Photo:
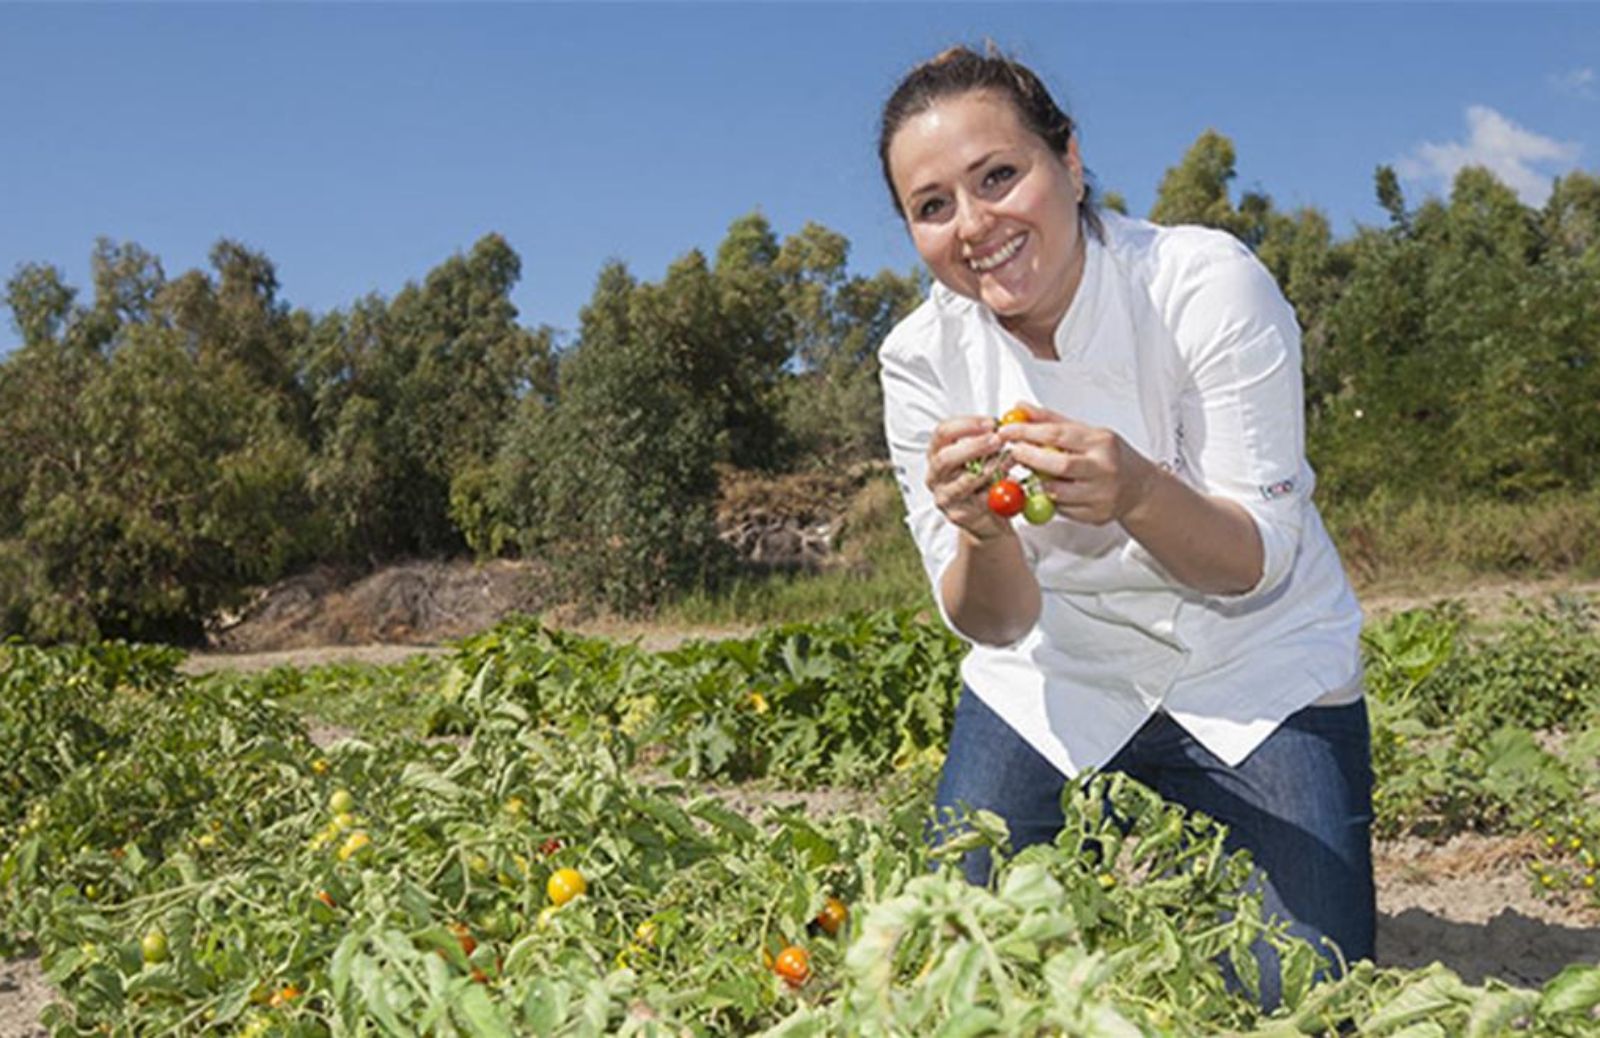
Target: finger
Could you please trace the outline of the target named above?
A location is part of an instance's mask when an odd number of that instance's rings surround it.
[[[961,416],[944,420],[935,426],[931,440],[930,449],[939,449],[951,443],[970,437],[993,433],[995,426],[994,420],[986,417],[973,415],[974,416]]]
[[[1042,423],[1064,421],[1069,420],[1066,416],[1039,404],[1027,401],[1018,401],[1005,414],[1011,414],[1018,411],[1026,413],[1026,423]]]
[[[1083,449],[1082,445],[1091,439],[1092,428],[1070,419],[1061,418],[1003,425],[996,433],[1006,443],[1030,443],[1043,447],[1061,450]]]
[[[972,462],[983,463],[1001,453],[1003,444],[991,431],[980,434],[967,436],[943,446],[932,458],[932,465],[937,471],[940,479],[948,479],[957,471],[970,468]]]
[[[1013,462],[1023,465],[1042,477],[1049,479],[1067,480],[1083,478],[1087,471],[1085,456],[1050,447],[1039,446],[1032,443],[1019,441],[1008,444],[1006,448]]]
[[[1098,487],[1080,483],[1062,483],[1052,482],[1044,484],[1045,493],[1055,502],[1058,515],[1077,522],[1100,526],[1111,519],[1111,512],[1105,496]]]
[[[967,463],[931,470],[927,483],[930,489],[934,491],[935,501],[939,508],[947,513],[986,492],[1001,470],[1010,464],[1004,453],[969,459]]]

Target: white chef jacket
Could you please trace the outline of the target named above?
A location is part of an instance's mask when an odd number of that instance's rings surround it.
[[[1159,708],[1230,766],[1239,763],[1289,715],[1313,702],[1349,702],[1359,697],[1361,611],[1312,500],[1314,477],[1305,457],[1299,328],[1269,271],[1231,234],[1198,227],[1162,227],[1107,212],[1104,242],[1087,233],[1083,279],[1055,335],[1058,360],[1038,359],[981,304],[935,284],[927,300],[895,327],[879,349],[887,439],[911,529],[947,625],[939,582],[957,550],[958,530],[939,511],[925,482],[927,446],[936,423],[960,415],[999,415],[1019,401],[1036,403],[1081,422],[1114,430],[1133,448],[1203,492],[1239,502],[1255,520],[1265,552],[1259,584],[1240,595],[1205,594],[1178,583],[1117,523],[1095,526],[1059,517],[1040,527],[1016,521],[1023,549],[1043,593],[1037,625],[1013,645],[973,644],[960,669],[972,691],[1065,775],[1105,764]]]

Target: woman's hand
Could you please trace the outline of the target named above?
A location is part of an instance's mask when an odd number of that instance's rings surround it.
[[[1059,515],[1094,526],[1122,520],[1136,511],[1147,498],[1159,468],[1133,448],[1112,430],[1092,427],[1038,406],[1018,405],[1028,413],[1028,421],[1008,423],[1000,428],[996,437],[1006,445],[1012,459],[1038,474],[1043,490],[1056,504]]]
[[[1098,526],[1115,520],[1154,557],[1178,583],[1206,593],[1231,595],[1244,593],[1257,585],[1264,569],[1264,548],[1255,521],[1241,504],[1219,496],[1209,496],[1183,482],[1135,450],[1111,430],[1091,427],[1042,408],[1027,406],[1028,420],[1003,425],[997,434],[1013,459],[1038,473],[1043,491],[1056,503],[1058,515]]]
[[[952,523],[975,539],[986,542],[1010,533],[1011,527],[1008,521],[994,514],[987,506],[987,490],[1005,463],[1001,454],[1002,440],[996,435],[994,419],[980,416],[965,416],[945,420],[935,427],[928,449],[926,483],[938,508]]]

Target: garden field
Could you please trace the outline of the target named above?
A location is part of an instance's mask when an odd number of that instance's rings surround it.
[[[978,841],[1005,847],[1004,827],[986,816],[929,848],[924,821],[956,688],[960,644],[911,610],[861,613],[659,649],[511,620],[440,653],[398,661],[187,674],[179,651],[111,642],[70,649],[0,646],[0,957],[0,1033],[340,1035],[701,1034],[847,1035],[1596,1034],[1600,1001],[1600,614],[1592,597],[1532,599],[1487,625],[1452,604],[1404,610],[1371,622],[1366,635],[1384,907],[1379,960],[1318,984],[1313,950],[1276,934],[1245,890],[1248,862],[1221,853],[1220,832],[1112,776],[1074,794],[1060,841],[1006,859],[988,888],[969,888],[938,864]],[[1227,956],[1251,984],[1249,945],[1264,936],[1285,959],[1285,1005],[1270,1015],[1224,983],[1214,960]],[[33,1019],[5,1007],[46,983],[56,1000]],[[1525,950],[1516,962],[1483,957],[1490,945]],[[1475,879],[1476,904],[1463,906],[1463,877]]]

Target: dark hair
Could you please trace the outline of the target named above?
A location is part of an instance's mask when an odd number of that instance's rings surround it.
[[[964,46],[951,47],[912,69],[901,81],[883,107],[878,148],[883,176],[896,211],[904,220],[905,216],[890,173],[889,150],[892,139],[908,120],[932,108],[939,101],[977,91],[991,91],[1010,102],[1025,127],[1041,139],[1056,155],[1064,155],[1076,125],[1057,104],[1036,74],[1029,68],[999,52],[991,42],[982,55]],[[1092,203],[1093,191],[1086,173],[1083,196],[1079,204],[1079,216],[1098,236],[1104,236],[1100,218]]]

